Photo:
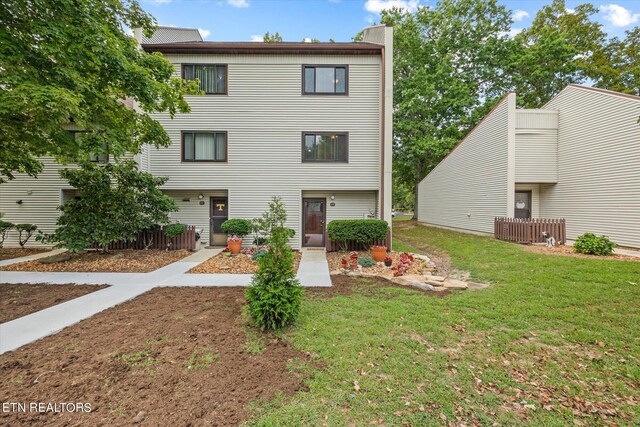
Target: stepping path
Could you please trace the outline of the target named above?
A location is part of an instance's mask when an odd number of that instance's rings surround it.
[[[220,253],[222,249],[202,249],[199,251],[178,261],[148,273],[25,272],[7,271],[0,271],[0,283],[13,284],[17,283],[80,284],[108,284],[110,287],[83,296],[0,325],[0,354],[14,350],[29,343],[55,333],[93,315],[134,298],[156,287],[185,286],[249,286],[252,275],[248,274],[185,274],[193,267]],[[303,249],[297,276],[302,286],[314,286],[331,287],[331,280],[324,250]],[[5,265],[24,261],[24,258],[16,260]],[[45,256],[53,254],[49,252]]]

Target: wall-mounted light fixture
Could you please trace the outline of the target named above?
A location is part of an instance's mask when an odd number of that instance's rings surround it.
[[[335,195],[332,194],[330,197],[331,200],[335,200]]]
[[[198,196],[198,200],[199,198],[200,200],[204,198],[204,196],[201,192]]]
[[[24,202],[22,201],[24,200],[20,199],[15,202],[19,205],[20,205]]]

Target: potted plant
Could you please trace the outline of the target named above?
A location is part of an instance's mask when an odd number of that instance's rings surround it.
[[[234,254],[239,254],[241,250],[242,242],[242,238],[238,236],[234,235],[228,237],[227,242],[229,248],[231,253]]]
[[[371,249],[371,253],[373,258],[376,262],[381,262],[385,259],[387,251],[387,247],[385,246],[374,245]]]
[[[387,267],[391,267],[393,262],[392,258],[390,256],[386,256],[384,259],[384,265]]]

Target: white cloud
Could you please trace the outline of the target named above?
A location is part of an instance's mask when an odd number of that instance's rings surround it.
[[[518,34],[524,30],[521,28],[512,28],[507,32],[500,32],[499,35],[503,37],[505,36],[509,38],[513,38]]]
[[[370,24],[374,24],[374,21],[375,23],[377,17],[374,15],[367,15],[365,18],[366,22],[368,22]]]
[[[575,9],[570,8],[566,8],[565,11],[568,14],[575,14]]]
[[[640,13],[633,13],[629,10],[619,5],[615,4],[609,4],[600,6],[600,11],[604,13],[604,19],[616,27],[625,27],[637,23],[640,19]]]
[[[251,41],[254,42],[263,42],[264,38],[263,39],[263,35],[251,35],[250,38]]]
[[[394,8],[404,9],[409,12],[414,12],[417,8],[419,4],[420,0],[367,0],[364,6],[367,11],[373,13],[379,13],[384,10],[388,10]]]
[[[311,43],[312,39],[311,41],[311,38],[306,37],[302,40],[306,43]]]
[[[205,39],[210,35],[210,31],[205,29],[199,28],[198,30],[202,38]]]
[[[512,15],[515,22],[520,21],[530,16],[529,13],[523,10],[515,10]]]
[[[238,8],[245,8],[249,7],[249,5],[248,0],[227,0],[227,3],[232,6]]]

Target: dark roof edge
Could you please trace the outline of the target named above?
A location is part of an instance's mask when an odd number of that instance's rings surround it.
[[[291,45],[284,44],[276,46],[272,45],[266,46],[250,42],[240,45],[207,44],[206,42],[199,46],[191,42],[184,42],[180,43],[150,44],[143,44],[142,47],[146,52],[158,52],[168,54],[270,54],[300,54],[323,55],[380,55],[384,46],[366,43],[359,46],[336,46],[332,43],[322,44],[323,45],[309,43],[310,46],[301,46],[301,44]]]

